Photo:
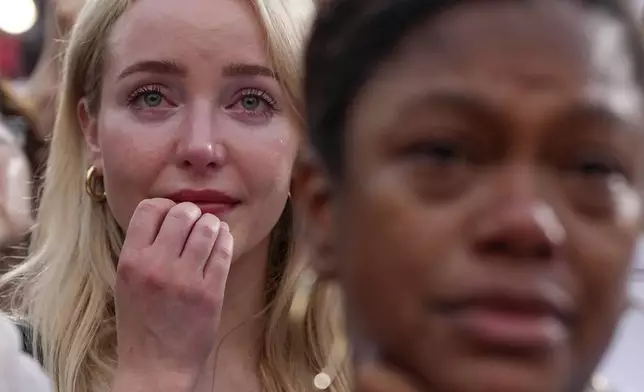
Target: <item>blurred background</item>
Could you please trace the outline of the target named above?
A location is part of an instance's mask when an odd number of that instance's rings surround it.
[[[46,0],[0,0],[0,74],[9,79],[19,79],[28,77],[34,69],[41,54],[44,41],[45,19],[49,10],[45,7]]]

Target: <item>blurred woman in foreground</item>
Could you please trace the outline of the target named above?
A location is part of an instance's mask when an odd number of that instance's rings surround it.
[[[295,181],[315,249],[318,278],[337,281],[343,289],[353,358],[358,370],[357,391],[500,392],[579,392],[586,388],[628,303],[626,293],[634,246],[642,225],[642,191],[644,184],[643,52],[638,31],[618,1],[493,1],[341,0],[331,3],[317,20],[308,50],[305,89],[312,150]]]

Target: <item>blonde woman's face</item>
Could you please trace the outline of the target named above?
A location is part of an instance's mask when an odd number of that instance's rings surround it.
[[[288,197],[291,171],[297,149],[297,134],[285,91],[281,87],[268,58],[266,38],[249,2],[238,0],[139,0],[115,24],[109,41],[98,114],[84,117],[81,103],[81,118],[94,164],[103,175],[109,206],[121,227],[126,228],[138,203],[146,198],[161,197],[179,201],[190,199],[202,202],[204,212],[214,213],[229,224],[235,239],[235,256],[239,256],[266,240],[282,212]]]

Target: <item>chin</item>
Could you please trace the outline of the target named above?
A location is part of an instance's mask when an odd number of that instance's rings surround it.
[[[533,366],[527,363],[522,364],[520,359],[513,361],[508,359],[498,360],[488,360],[480,358],[472,358],[454,362],[447,368],[442,372],[438,372],[435,380],[443,379],[436,386],[436,390],[454,392],[570,392],[568,381],[563,379],[559,369],[546,369]]]
[[[445,388],[439,388],[436,390],[455,392],[571,392],[558,387],[553,383],[542,380],[535,382],[526,380],[508,379],[484,380],[479,380],[475,378],[466,379],[462,378],[445,383]]]

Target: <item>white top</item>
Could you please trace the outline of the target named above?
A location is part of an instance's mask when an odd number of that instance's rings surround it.
[[[22,345],[20,333],[11,321],[3,315],[0,315],[0,392],[52,392],[52,383],[45,375],[39,364],[28,355],[22,352]]]
[[[615,392],[644,392],[644,309],[631,311],[625,315],[620,328],[617,332],[611,349],[607,355],[600,371]],[[631,289],[631,295],[644,306],[644,273],[634,278]],[[642,239],[636,255],[635,265],[644,270],[644,239]]]

